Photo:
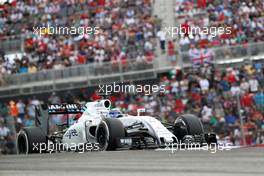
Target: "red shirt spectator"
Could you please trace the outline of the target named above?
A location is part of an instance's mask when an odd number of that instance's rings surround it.
[[[150,62],[153,61],[154,57],[154,54],[152,52],[148,51],[149,52],[145,52],[145,56],[144,54],[146,61]]]
[[[88,46],[88,42],[84,39],[82,40],[81,40],[79,44],[80,48],[81,49],[86,48],[84,47]]]
[[[96,94],[98,93],[94,92],[91,97],[91,98],[93,101],[100,100],[102,97]]]
[[[14,101],[10,101],[9,106],[10,104],[9,108],[11,117],[12,116],[13,117],[17,117],[18,115],[18,110],[15,102]]]
[[[71,53],[71,46],[69,45],[64,45],[61,52],[63,57],[69,57]]]
[[[25,40],[25,46],[27,49],[31,49],[33,46],[33,39],[31,38],[29,38]]]
[[[110,95],[110,101],[114,104],[118,99],[116,96],[112,95],[111,97]]]
[[[184,105],[181,99],[177,99],[175,102],[175,112],[178,113],[182,113],[184,109]]]
[[[101,6],[105,6],[105,0],[96,0],[98,1],[98,5]]]
[[[168,44],[168,55],[171,56],[175,55],[176,54],[175,47],[174,43],[171,41],[169,41]]]
[[[46,51],[48,46],[47,45],[45,42],[41,41],[40,43],[39,41],[39,50],[37,51],[41,52],[45,52]]]
[[[16,7],[17,2],[15,1],[17,0],[13,0],[11,3],[12,8],[13,7]]]
[[[79,54],[77,60],[79,65],[80,64],[86,64],[86,57],[82,55]]]
[[[207,39],[202,39],[204,40],[200,40],[198,44],[200,48],[203,48],[209,45],[209,40]]]
[[[183,35],[188,36],[190,31],[190,26],[186,20],[182,25],[181,23],[181,31],[185,34]]]
[[[200,8],[206,8],[206,0],[197,0],[197,7]]]
[[[224,21],[225,19],[224,13],[221,13],[218,17],[218,21]]]
[[[192,92],[191,91],[190,96],[192,100],[197,102],[201,100],[201,97],[199,93]]]
[[[127,65],[128,61],[128,59],[126,55],[124,55],[123,57],[122,55],[121,62],[122,65]]]
[[[250,121],[249,121],[244,125],[245,133],[246,133],[245,136],[246,143],[247,145],[251,145],[253,141],[254,137],[253,139],[252,129],[253,131],[256,127],[254,123]]]
[[[235,83],[237,81],[235,75],[231,73],[230,72],[227,76],[227,81],[231,84]]]
[[[253,99],[251,94],[249,93],[246,94],[241,97],[241,106],[244,107],[251,107],[253,102]]]

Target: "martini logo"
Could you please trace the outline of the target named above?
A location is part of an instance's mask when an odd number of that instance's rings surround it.
[[[71,104],[63,105],[53,104],[55,105],[50,105],[49,108],[49,110],[61,110],[64,109],[62,110],[67,109],[78,109],[78,105],[76,104]]]

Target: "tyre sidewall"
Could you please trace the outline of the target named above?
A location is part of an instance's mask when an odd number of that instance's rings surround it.
[[[20,154],[28,154],[29,152],[29,143],[28,136],[25,130],[21,130],[18,135],[17,140],[17,144],[18,146],[19,144],[19,142],[20,138],[24,138],[25,142],[25,148],[26,146],[25,153],[20,153],[19,145],[18,147],[17,148],[17,153]]]
[[[109,129],[108,125],[105,120],[102,120],[97,129],[96,134],[96,139],[98,139],[98,133],[100,128],[103,128],[104,129],[106,134],[105,133],[106,142],[105,140],[105,144],[104,146],[100,146],[100,143],[99,145],[99,149],[100,151],[104,151],[108,149],[109,145],[109,141],[110,137]]]

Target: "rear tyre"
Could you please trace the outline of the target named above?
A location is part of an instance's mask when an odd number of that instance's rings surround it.
[[[125,136],[125,131],[124,127],[122,123],[119,119],[109,118],[104,118],[97,128],[96,133],[96,138],[99,145],[99,149],[102,151],[109,150],[115,150],[118,146],[118,139],[126,137]]]
[[[194,136],[192,137],[199,136],[203,137],[204,131],[203,126],[199,118],[195,116],[190,114],[185,114],[187,115],[183,115],[177,118],[174,123],[174,133],[177,138],[182,141],[183,141],[185,136]],[[201,138],[201,142],[203,141]],[[196,140],[194,139],[193,139],[194,141]]]
[[[28,127],[20,130],[20,131],[17,138],[17,153],[20,154],[26,154],[43,152],[44,151],[40,151],[40,146],[46,145],[46,141],[47,142],[45,133],[38,127]]]

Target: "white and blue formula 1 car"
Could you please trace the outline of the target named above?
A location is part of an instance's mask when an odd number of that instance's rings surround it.
[[[205,134],[202,124],[197,116],[189,114],[178,116],[173,124],[164,123],[151,116],[135,116],[123,114],[116,110],[111,108],[111,103],[108,99],[95,102],[89,102],[83,105],[75,104],[47,105],[49,106],[37,106],[36,111],[35,126],[22,128],[17,137],[17,150],[18,154],[36,153],[40,150],[37,144],[65,144],[67,151],[72,145],[85,144],[96,144],[96,148],[101,151],[107,150],[128,149],[140,149],[164,147],[166,144],[189,143],[216,143],[216,136],[213,134]],[[76,118],[74,123],[70,125],[69,118],[67,118],[67,123],[58,125],[58,131],[53,132],[49,132],[49,118],[51,114],[81,114],[77,120]]]

